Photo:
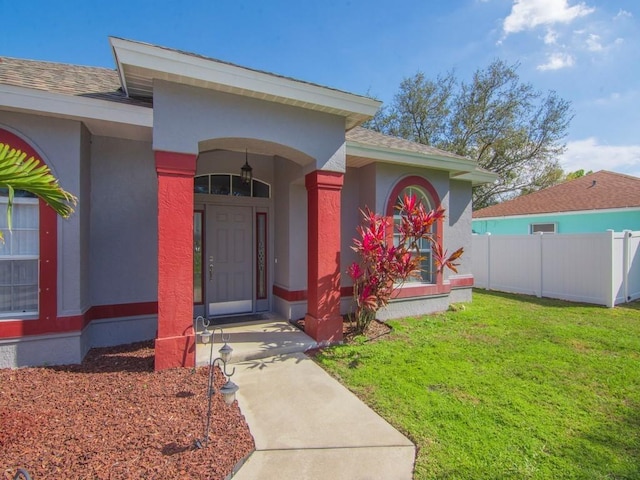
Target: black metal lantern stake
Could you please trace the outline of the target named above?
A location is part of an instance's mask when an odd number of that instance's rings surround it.
[[[231,405],[235,399],[235,394],[239,387],[229,379],[235,372],[235,366],[230,374],[227,371],[227,364],[230,360],[233,349],[227,344],[231,335],[225,335],[221,328],[213,328],[210,332],[209,327],[210,323],[209,320],[202,317],[197,317],[196,323],[201,320],[205,330],[200,334],[200,338],[203,344],[209,344],[210,348],[208,385],[207,390],[208,402],[204,435],[203,440],[195,439],[195,447],[200,449],[208,446],[212,406],[212,398],[216,391],[214,384],[214,371],[217,364],[221,366],[221,369],[226,379],[225,384],[220,388],[220,392],[226,405]],[[213,346],[215,342],[215,335],[216,329],[220,331],[221,339],[224,344],[219,350],[220,357],[213,359]]]

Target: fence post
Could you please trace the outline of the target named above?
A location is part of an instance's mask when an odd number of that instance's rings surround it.
[[[491,266],[492,262],[491,255],[491,234],[492,233],[488,232],[486,234],[488,238],[487,241],[487,290],[491,290]]]
[[[630,301],[629,288],[629,284],[628,284],[630,268],[631,268],[630,241],[632,234],[632,230],[623,230],[623,266],[622,277],[624,296],[624,302],[627,303]]]
[[[608,248],[609,246],[609,254],[608,256],[609,260],[608,277],[609,283],[607,303],[606,306],[612,309],[615,305],[616,294],[615,291],[614,265],[615,237],[614,230],[610,229],[606,229],[606,233],[609,237]]]
[[[543,238],[544,232],[537,232],[538,242],[538,250],[539,258],[538,267],[539,269],[537,279],[538,279],[537,292],[537,297],[542,299],[543,293],[543,279],[544,261],[543,242]]]

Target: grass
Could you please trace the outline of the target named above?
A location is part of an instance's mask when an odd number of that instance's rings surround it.
[[[640,302],[614,309],[493,292],[475,291],[473,301],[465,310],[390,322],[395,329],[384,341],[354,343],[325,350],[316,358],[318,362],[415,443],[418,448],[415,470],[415,479],[640,479]]]

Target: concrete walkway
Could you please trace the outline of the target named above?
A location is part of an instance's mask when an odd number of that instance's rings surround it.
[[[413,444],[309,358],[301,352],[315,345],[313,340],[284,321],[271,321],[263,324],[255,323],[225,328],[225,333],[231,333],[230,345],[234,348],[234,357],[242,362],[234,364],[236,371],[232,380],[240,386],[237,399],[255,440],[256,449],[235,475],[234,480],[276,479],[280,480],[331,479],[363,479],[408,480],[412,478],[415,450]]]

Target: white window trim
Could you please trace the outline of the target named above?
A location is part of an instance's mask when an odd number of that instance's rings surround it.
[[[32,310],[23,312],[0,312],[0,321],[24,320],[37,319],[39,318],[40,305],[39,304],[40,299],[38,295],[36,310]],[[39,262],[40,254],[35,255],[0,255],[0,261],[6,260],[10,261],[21,260],[35,260]],[[14,197],[13,203],[15,208],[16,205],[38,205],[39,201],[38,198],[28,197]],[[8,203],[8,197],[4,196],[0,196],[0,215],[6,215],[6,210]],[[6,228],[3,228],[5,237],[10,234]],[[38,271],[38,288],[40,288],[40,275]],[[39,230],[39,218],[38,220],[38,232]],[[20,230],[15,228],[12,230]]]
[[[530,224],[530,234],[556,234],[558,229],[558,227],[557,222],[547,222],[543,223],[542,222],[538,223],[534,223]],[[535,227],[544,226],[549,226],[547,225],[551,225],[553,226],[553,230],[552,232],[542,231],[535,231]]]

